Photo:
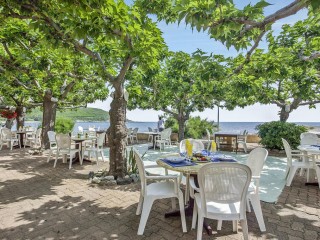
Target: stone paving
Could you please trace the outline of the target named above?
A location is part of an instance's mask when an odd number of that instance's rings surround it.
[[[71,170],[59,160],[57,167],[53,168],[53,159],[48,164],[45,156],[30,156],[26,150],[15,149],[11,151],[5,149],[0,152],[0,239],[125,239],[196,239],[196,230],[190,230],[191,222],[191,217],[187,217],[188,233],[182,233],[180,218],[164,218],[164,213],[170,210],[171,203],[167,200],[158,200],[154,204],[146,226],[144,236],[136,236],[140,217],[135,215],[139,194],[139,184],[133,184],[122,186],[101,186],[89,184],[87,178],[88,172],[97,169],[95,163],[85,162],[83,166],[75,163]],[[250,239],[288,239],[293,240],[304,239],[311,240],[320,239],[320,192],[318,187],[304,185],[305,178],[297,175],[291,187],[285,187],[276,204],[262,203],[263,211],[267,232],[261,234],[254,213],[247,213]],[[232,222],[223,222],[222,231],[214,232],[212,237],[203,232],[203,239],[242,239],[241,226],[238,233],[232,232]],[[217,222],[213,220],[207,221],[216,229]],[[107,163],[103,163],[102,167],[107,167]]]

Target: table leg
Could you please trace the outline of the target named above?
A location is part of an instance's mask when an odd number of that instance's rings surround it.
[[[186,217],[189,216],[193,217],[194,199],[189,196],[189,202],[187,206],[185,206],[185,213]],[[176,210],[166,213],[165,214],[165,218],[172,217],[180,216],[180,210]],[[208,235],[212,235],[212,229],[210,225],[208,225],[204,220],[203,226],[206,231]],[[196,186],[198,186],[197,178],[196,175],[191,175],[194,177]]]

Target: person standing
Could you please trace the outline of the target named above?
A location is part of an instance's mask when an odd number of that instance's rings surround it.
[[[158,131],[160,132],[164,130],[164,121],[161,116],[160,118],[159,116],[158,127]]]

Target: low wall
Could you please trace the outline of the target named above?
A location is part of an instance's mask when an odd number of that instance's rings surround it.
[[[260,143],[258,142],[262,139],[257,135],[250,134],[248,135],[247,136],[247,143]],[[142,133],[138,133],[138,140],[145,141],[147,141],[149,135],[147,134]],[[176,133],[172,133],[171,136],[171,141],[176,142],[178,142],[178,134]]]

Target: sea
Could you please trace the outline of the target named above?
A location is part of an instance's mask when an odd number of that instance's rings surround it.
[[[238,133],[242,132],[246,130],[251,134],[257,133],[256,127],[261,124],[265,122],[220,122],[219,126],[220,130],[218,131],[223,132]],[[105,130],[110,126],[110,122],[80,122],[80,121],[75,123],[73,130],[73,134],[77,132],[79,126],[82,126],[84,130],[89,129],[89,127],[93,127],[97,130]],[[153,129],[157,128],[157,122],[137,122],[131,121],[126,123],[127,128],[139,128],[138,132],[144,132],[148,131],[148,127]],[[296,124],[305,126],[316,129],[320,129],[320,122],[295,122]],[[33,121],[31,122],[26,122],[24,126],[30,126],[37,127],[42,123],[37,121]],[[13,131],[17,127],[13,126]]]

